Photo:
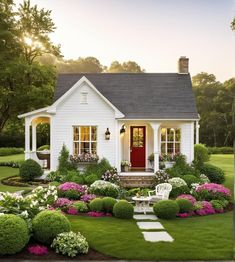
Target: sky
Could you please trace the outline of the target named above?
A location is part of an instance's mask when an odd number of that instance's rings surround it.
[[[93,56],[99,59],[101,64],[109,66],[112,61],[117,60],[121,62],[131,60],[135,61],[148,72],[177,72],[177,61],[180,56],[187,56],[189,60],[189,70],[192,76],[202,71],[214,74],[220,82],[235,76],[235,32],[231,31],[230,24],[235,14],[235,0],[31,0],[32,3],[52,11],[52,18],[57,28],[51,35],[52,41],[57,44],[61,44],[61,51],[66,59],[75,59],[79,57]],[[23,2],[16,0],[16,3]]]

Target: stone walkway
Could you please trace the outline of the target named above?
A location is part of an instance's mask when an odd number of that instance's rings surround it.
[[[163,231],[164,229],[163,225],[159,222],[157,222],[158,218],[153,214],[145,214],[147,215],[141,214],[135,214],[134,217],[135,220],[137,220],[137,226],[142,230],[146,230],[142,232],[145,240],[151,242],[158,242],[162,241],[167,242],[173,242],[174,240],[167,231]],[[152,230],[150,231],[145,231],[147,230]],[[147,220],[151,220],[151,223],[150,221],[149,221]],[[153,223],[152,221],[156,221],[154,222]]]

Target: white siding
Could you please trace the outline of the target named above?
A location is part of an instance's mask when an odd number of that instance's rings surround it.
[[[189,122],[191,123],[187,123],[181,124],[181,153],[187,156],[187,162],[190,163],[193,161],[194,157],[194,129],[193,122]]]
[[[113,109],[92,89],[86,84],[84,84],[76,89],[73,93],[57,106],[56,114],[52,117],[51,124],[52,135],[51,136],[51,169],[54,170],[58,167],[58,157],[63,144],[64,143],[68,148],[71,155],[73,152],[73,125],[93,125],[97,126],[97,153],[100,158],[104,157],[108,159],[112,165],[115,165],[115,132],[116,134],[115,125],[115,114]],[[82,93],[87,92],[87,103],[80,103]],[[111,134],[110,140],[105,140],[105,132],[108,127]]]

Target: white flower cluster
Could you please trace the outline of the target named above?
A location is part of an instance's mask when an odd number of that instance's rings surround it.
[[[71,257],[75,257],[78,254],[86,254],[88,253],[88,249],[89,247],[85,237],[78,232],[77,233],[70,231],[71,232],[66,232],[58,234],[56,238],[54,239],[52,244],[51,247],[56,249],[56,253],[60,253],[64,255],[67,255]]]
[[[182,187],[180,186],[185,186],[187,185],[185,181],[182,179],[178,177],[175,177],[170,179],[169,178],[168,183],[169,183],[171,184],[173,188]]]
[[[102,180],[99,180],[95,181],[92,185],[91,183],[90,190],[95,189],[104,189],[112,187],[118,189],[119,189],[119,186],[116,185],[110,182]]]
[[[5,213],[10,213],[18,215],[26,219],[31,218],[39,212],[47,208],[51,205],[56,201],[58,197],[57,194],[57,190],[55,186],[43,187],[39,186],[32,191],[31,194],[27,195],[26,197],[13,193],[6,192],[0,193],[0,212]]]

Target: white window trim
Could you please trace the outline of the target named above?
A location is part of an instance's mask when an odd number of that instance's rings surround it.
[[[74,143],[78,143],[79,146],[78,151],[78,155],[82,154],[81,153],[81,143],[84,142],[89,143],[89,153],[93,153],[90,151],[92,150],[91,145],[92,143],[96,143],[96,155],[97,153],[97,141],[98,131],[98,127],[94,125],[73,125],[73,155],[75,155],[75,150]],[[80,140],[81,128],[82,127],[89,127],[89,140]],[[96,140],[92,140],[91,137],[92,133],[91,135],[91,129],[92,127],[96,127]],[[74,129],[75,127],[79,129],[78,134],[78,140],[74,140]]]
[[[168,143],[172,143],[173,145],[173,154],[177,154],[175,152],[175,147],[176,143],[180,145],[180,153],[181,151],[181,128],[176,127],[162,127],[160,131],[160,140],[161,138],[160,145],[160,150],[162,147],[162,143],[165,143],[165,154],[168,154],[167,149],[168,149],[167,146]],[[167,133],[167,129],[171,129],[172,128],[174,129],[174,132],[173,141],[168,141]],[[175,129],[179,129],[180,131],[180,140],[178,141],[176,141],[175,136],[176,138],[176,134]],[[166,129],[166,135],[165,133],[166,139],[165,141],[162,141],[162,135],[161,131],[162,129]]]

